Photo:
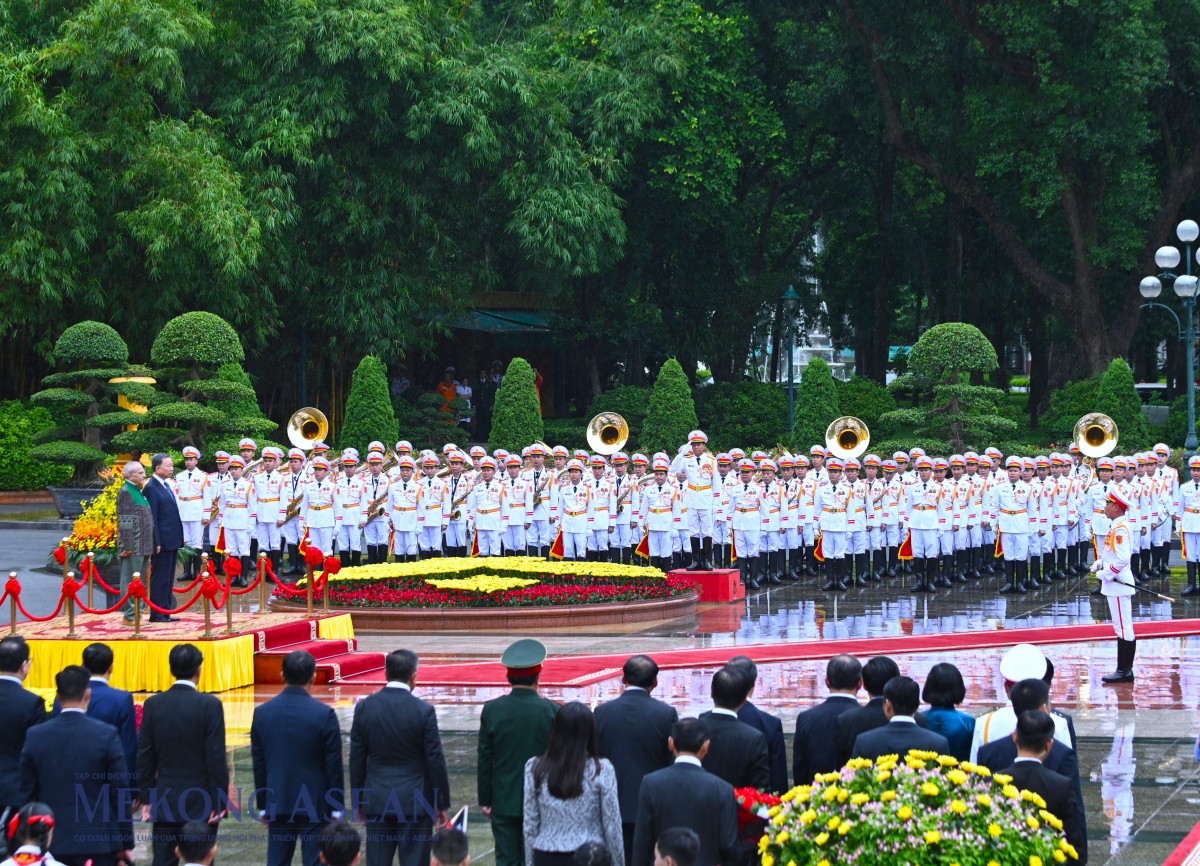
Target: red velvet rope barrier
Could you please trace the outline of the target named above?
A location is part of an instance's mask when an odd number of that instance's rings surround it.
[[[111,586],[102,578],[93,558],[89,557],[85,557],[81,564],[80,569],[81,576],[86,579],[90,574],[93,580],[98,584],[108,593],[116,595],[120,595],[121,591]]]
[[[22,588],[19,581],[11,578],[6,585],[6,596],[11,595],[15,601],[18,608],[24,616],[33,622],[47,622],[57,617],[60,613],[64,605],[66,596],[65,592],[61,594],[57,605],[53,613],[45,617],[37,617],[30,613],[24,606],[20,597]]]

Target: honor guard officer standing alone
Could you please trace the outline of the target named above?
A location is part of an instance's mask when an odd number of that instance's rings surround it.
[[[1130,506],[1120,490],[1111,489],[1106,500],[1105,515],[1109,521],[1108,530],[1098,548],[1098,558],[1090,570],[1100,579],[1102,594],[1107,598],[1117,639],[1117,658],[1116,671],[1101,678],[1104,683],[1125,683],[1134,681],[1133,664],[1136,648],[1136,640],[1133,627],[1131,597],[1136,592],[1129,564],[1131,553],[1131,532],[1126,515]]]
[[[1187,587],[1180,593],[1185,596],[1199,595],[1198,578],[1200,571],[1200,455],[1195,455],[1188,460],[1190,480],[1179,486],[1177,518],[1179,524],[1184,556],[1187,572]]]
[[[1023,465],[1021,458],[1011,455],[1006,462],[1008,479],[1000,482],[992,488],[987,512],[996,520],[998,536],[997,542],[1002,551],[1005,571],[1005,583],[999,591],[1003,593],[1023,593],[1027,592],[1028,548],[1030,525],[1028,508],[1031,492],[1028,484],[1020,478]]]

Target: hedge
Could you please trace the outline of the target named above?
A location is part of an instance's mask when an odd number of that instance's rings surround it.
[[[823,359],[813,358],[806,367],[797,390],[795,406],[795,421],[790,444],[794,453],[807,452],[812,445],[825,443],[825,430],[833,420],[843,414],[840,408],[837,389],[829,366]]]
[[[787,438],[787,402],[786,389],[770,383],[754,381],[716,383],[695,389],[696,409],[701,428],[708,434],[710,450],[726,451],[734,447],[769,450]]]
[[[32,459],[29,454],[33,447],[32,443],[37,435],[53,429],[55,425],[50,412],[42,407],[18,401],[0,402],[0,490],[35,490],[64,483],[72,474],[72,466]]]
[[[688,380],[681,366],[676,359],[670,358],[663,363],[651,393],[647,415],[643,427],[640,445],[648,455],[661,450],[673,456],[679,447],[687,442],[689,433],[700,426]]]
[[[498,390],[493,411],[489,443],[491,449],[502,448],[520,453],[520,449],[534,441],[544,439],[544,429],[533,369],[525,359],[516,356],[509,364]]]
[[[386,367],[377,356],[368,355],[363,357],[353,374],[351,388],[347,399],[343,425],[338,437],[339,447],[354,447],[363,450],[363,461],[366,459],[365,447],[370,441],[379,440],[389,449],[398,438],[398,424],[391,400]]]
[[[858,417],[867,424],[873,437],[883,436],[890,432],[886,425],[880,422],[880,415],[898,409],[895,398],[885,386],[865,377],[855,376],[849,381],[835,381],[838,397],[839,414]]]

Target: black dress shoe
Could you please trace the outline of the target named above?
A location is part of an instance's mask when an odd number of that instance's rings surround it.
[[[180,621],[180,618],[173,616],[164,616],[160,615],[149,618],[151,623],[159,623],[176,622]]]

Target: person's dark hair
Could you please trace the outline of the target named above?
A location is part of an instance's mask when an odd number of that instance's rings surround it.
[[[892,704],[893,714],[912,716],[920,705],[920,687],[914,680],[906,676],[896,676],[887,682],[883,689],[883,697]]]
[[[178,644],[169,651],[169,665],[172,676],[180,680],[192,679],[199,670],[204,660],[202,652],[192,644]]]
[[[643,654],[639,654],[630,657],[625,663],[623,669],[623,680],[628,685],[649,689],[656,683],[659,668],[655,661],[649,656]]]
[[[659,854],[664,857],[670,857],[677,866],[693,866],[698,855],[700,847],[700,841],[696,831],[686,827],[674,827],[666,830],[659,836],[656,845]]]
[[[415,674],[418,668],[419,658],[414,652],[404,649],[399,649],[388,654],[385,661],[385,668],[388,681],[408,682]]]
[[[113,667],[114,659],[114,653],[108,645],[101,643],[93,643],[84,648],[82,655],[82,665],[94,676],[104,675]]]
[[[177,837],[177,847],[182,861],[190,863],[198,863],[207,857],[216,844],[217,834],[216,829],[206,821],[193,821],[185,824]]]
[[[460,866],[469,854],[468,839],[467,835],[460,830],[447,828],[436,833],[433,838],[431,852],[433,857],[443,866]]]
[[[29,647],[24,637],[20,635],[11,635],[0,640],[0,673],[7,674],[16,674],[24,662],[30,659],[31,655]]]
[[[165,453],[156,453],[151,458],[151,470],[154,471],[170,456]]]
[[[575,850],[572,856],[572,866],[612,866],[612,856],[607,846],[600,842],[590,841],[582,844]]]
[[[742,655],[732,657],[726,664],[726,667],[732,669],[745,672],[750,678],[752,685],[757,681],[758,675],[757,665],[749,656]]]
[[[1054,677],[1055,669],[1052,661],[1048,658],[1046,658],[1046,670],[1042,679],[1048,686],[1052,686]]]
[[[885,656],[877,656],[870,659],[862,666],[862,678],[865,689],[871,697],[877,697],[883,694],[884,686],[893,678],[900,675],[899,667],[895,661]]]
[[[848,654],[840,654],[830,659],[827,664],[826,675],[830,689],[845,690],[854,689],[859,686],[863,678],[863,666],[856,657]]]
[[[360,852],[361,838],[356,828],[346,820],[338,820],[327,825],[322,829],[318,842],[319,850],[328,866],[350,866]]]
[[[1042,679],[1030,678],[1018,682],[1010,689],[1010,700],[1015,714],[1019,716],[1027,711],[1038,710],[1049,701],[1049,687]]]
[[[58,672],[55,677],[57,697],[61,701],[80,701],[90,686],[91,673],[85,667],[78,665],[71,665]]]
[[[709,738],[708,726],[700,718],[686,717],[675,722],[672,727],[670,735],[673,741],[677,752],[693,754],[697,754]]]
[[[534,763],[533,774],[535,789],[545,783],[550,794],[559,800],[568,800],[581,796],[584,788],[584,775],[590,758],[595,775],[600,772],[600,758],[596,736],[594,715],[589,707],[579,702],[570,702],[561,707],[555,717],[545,753]]]
[[[930,670],[922,691],[922,699],[932,707],[953,708],[965,700],[965,686],[961,673],[957,667],[949,663],[938,663]]]
[[[1029,710],[1018,714],[1016,730],[1017,740],[1019,747],[1027,750],[1041,752],[1053,738],[1055,731],[1054,721],[1048,713],[1037,710]]]
[[[508,683],[513,686],[533,686],[537,684],[540,677],[540,673],[526,674],[517,675],[510,671],[506,675]]]
[[[294,650],[286,655],[282,663],[282,675],[285,683],[290,686],[306,686],[312,681],[316,671],[316,661],[312,654],[303,650]]]
[[[5,834],[9,841],[9,851],[12,852],[22,845],[30,845],[38,847],[43,854],[48,850],[50,838],[54,825],[54,813],[46,803],[31,801],[23,806],[16,814],[15,821],[4,827]]]
[[[745,701],[750,690],[752,684],[744,671],[735,670],[725,667],[715,673],[712,680],[711,691],[712,700],[717,707],[724,709],[737,710]]]

